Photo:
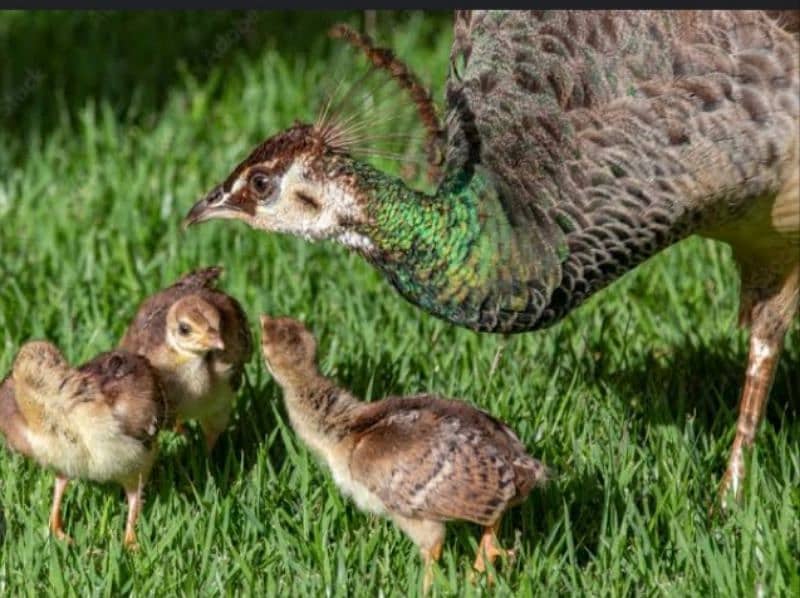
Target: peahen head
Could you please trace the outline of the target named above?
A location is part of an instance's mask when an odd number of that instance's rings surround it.
[[[218,185],[194,205],[184,220],[184,226],[215,218],[242,220],[255,229],[290,234],[312,240],[332,239],[368,255],[373,254],[376,238],[366,228],[377,223],[380,230],[388,225],[402,227],[403,218],[392,214],[391,203],[411,199],[414,193],[399,180],[384,174],[353,158],[360,154],[388,157],[393,153],[363,147],[381,139],[375,127],[382,119],[359,122],[360,112],[346,115],[348,99],[355,97],[373,99],[366,85],[367,93],[352,87],[342,98],[330,97],[314,125],[299,123],[263,142]],[[430,174],[434,173],[440,160],[438,143],[443,133],[430,93],[411,70],[388,49],[378,47],[367,37],[342,24],[332,27],[331,37],[342,39],[363,53],[374,68],[373,72],[387,73],[410,97],[427,131]],[[398,117],[393,113],[387,120]]]
[[[367,197],[359,191],[354,170],[358,166],[339,142],[340,138],[332,127],[322,128],[300,123],[267,139],[231,172],[225,180],[194,205],[183,221],[185,226],[212,219],[239,219],[256,229],[290,234],[312,240],[332,239],[351,244],[359,226],[368,222]]]

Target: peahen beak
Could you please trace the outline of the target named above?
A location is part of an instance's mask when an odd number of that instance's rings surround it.
[[[182,221],[182,227],[185,229],[192,225],[203,221],[212,218],[217,210],[218,210],[224,205],[226,196],[221,187],[217,187],[212,190],[203,198],[197,201]]]
[[[245,215],[252,215],[246,198],[239,197],[237,193],[223,191],[222,185],[213,189],[193,206],[182,221],[183,230],[194,224],[215,218],[229,219],[234,218],[241,218]]]

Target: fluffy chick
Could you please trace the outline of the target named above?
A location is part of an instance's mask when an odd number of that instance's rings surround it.
[[[51,531],[59,538],[69,540],[62,528],[61,504],[69,479],[87,479],[100,482],[113,481],[123,486],[129,506],[124,538],[125,545],[132,547],[136,544],[135,526],[141,506],[143,487],[148,477],[157,452],[156,436],[167,420],[167,403],[156,374],[145,358],[123,351],[103,353],[78,368],[71,368],[58,349],[49,342],[35,341],[23,345],[15,359],[11,372],[0,386],[0,429],[9,447],[57,473],[49,523]]]
[[[337,486],[363,509],[390,517],[419,547],[426,565],[424,588],[428,589],[432,576],[431,564],[441,555],[446,520],[467,520],[483,526],[484,530],[474,567],[482,572],[497,556],[509,553],[497,545],[496,534],[503,512],[524,500],[533,487],[546,480],[546,467],[530,456],[512,430],[498,420],[466,403],[426,394],[409,397],[392,397],[370,403],[363,402],[322,375],[317,368],[315,338],[302,324],[292,319],[261,316],[262,350],[267,367],[282,389],[291,424],[300,437],[330,468]]]
[[[192,419],[198,421],[203,429],[207,450],[211,451],[219,436],[226,428],[229,422],[236,391],[241,384],[244,366],[252,354],[252,342],[246,316],[239,303],[233,297],[213,288],[222,271],[218,266],[195,271],[184,276],[171,286],[155,294],[142,303],[120,343],[121,348],[145,356],[159,373],[170,401],[174,406],[178,422]]]

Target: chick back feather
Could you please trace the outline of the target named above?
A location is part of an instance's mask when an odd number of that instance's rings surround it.
[[[516,435],[500,421],[467,404],[430,395],[420,395],[415,397],[389,398],[377,403],[365,405],[351,429],[356,438],[350,462],[353,479],[362,484],[381,499],[388,509],[405,517],[440,520],[462,519],[490,526],[507,508],[523,500],[534,486],[546,480],[546,469],[540,462],[530,457]]]
[[[119,421],[122,432],[126,435],[137,440],[147,447],[151,446],[160,430],[172,421],[173,414],[167,402],[156,372],[144,357],[127,352],[118,350],[101,354],[77,368],[76,384],[80,387],[86,388],[90,385],[96,385],[95,400],[102,400],[110,409],[113,416]]]
[[[56,347],[48,342],[37,341],[24,344],[15,360],[11,375],[0,389],[0,411],[12,419],[5,432],[13,448],[70,478],[85,478],[100,481],[114,480],[124,484],[133,483],[148,472],[155,455],[154,439],[166,420],[166,401],[155,373],[145,358],[123,351],[114,351],[102,354],[78,368],[71,368]]]

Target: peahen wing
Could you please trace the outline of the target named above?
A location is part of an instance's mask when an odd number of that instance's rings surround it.
[[[545,302],[535,326],[552,322],[590,294],[667,245],[690,234],[739,218],[758,198],[777,193],[796,159],[799,115],[798,41],[764,13],[737,11],[668,12],[460,11],[456,15],[447,98],[447,172],[483,173],[493,184],[495,193],[486,193],[485,201],[498,201],[516,231],[509,275],[520,284],[537,280]]]

